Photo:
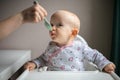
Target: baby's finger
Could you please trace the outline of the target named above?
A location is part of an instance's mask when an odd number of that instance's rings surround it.
[[[112,65],[115,70],[116,66],[113,64],[114,65]]]
[[[29,67],[29,71],[33,70],[34,69],[31,65],[31,67]]]
[[[109,73],[114,72],[114,68],[113,67],[107,70],[108,72]]]

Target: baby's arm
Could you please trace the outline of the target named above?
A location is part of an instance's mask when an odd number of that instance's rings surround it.
[[[97,51],[98,50],[93,49],[88,46],[84,46],[84,50],[83,51],[85,58],[86,59],[89,61],[90,61],[96,64],[98,68],[102,71],[109,72],[114,71],[115,67],[114,64],[107,59],[102,55],[103,54]]]
[[[29,69],[30,71],[36,69],[34,68],[39,68],[41,65],[42,67],[44,62],[42,61],[44,61],[41,56],[31,61],[29,61],[26,63],[25,63],[24,67],[25,69]]]
[[[36,68],[38,68],[45,65],[45,62],[43,58],[43,53],[41,56],[33,60],[32,61],[36,64]]]

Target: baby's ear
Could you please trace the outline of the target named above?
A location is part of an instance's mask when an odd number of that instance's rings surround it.
[[[78,33],[79,32],[78,28],[74,27],[72,31],[72,36],[74,36],[75,37]]]

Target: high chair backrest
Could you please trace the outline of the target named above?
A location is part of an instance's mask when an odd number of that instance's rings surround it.
[[[88,45],[85,39],[79,35],[77,35],[75,39],[75,40],[79,40],[80,41],[86,45]]]

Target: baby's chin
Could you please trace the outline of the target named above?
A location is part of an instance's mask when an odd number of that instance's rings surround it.
[[[52,42],[54,42],[58,44],[60,43],[60,41],[53,39],[52,38]]]
[[[53,40],[51,41],[55,43],[59,46],[62,46],[66,44],[61,42],[62,41],[57,40]]]
[[[56,39],[52,39],[52,42],[54,42],[58,44],[62,43],[60,41]]]

